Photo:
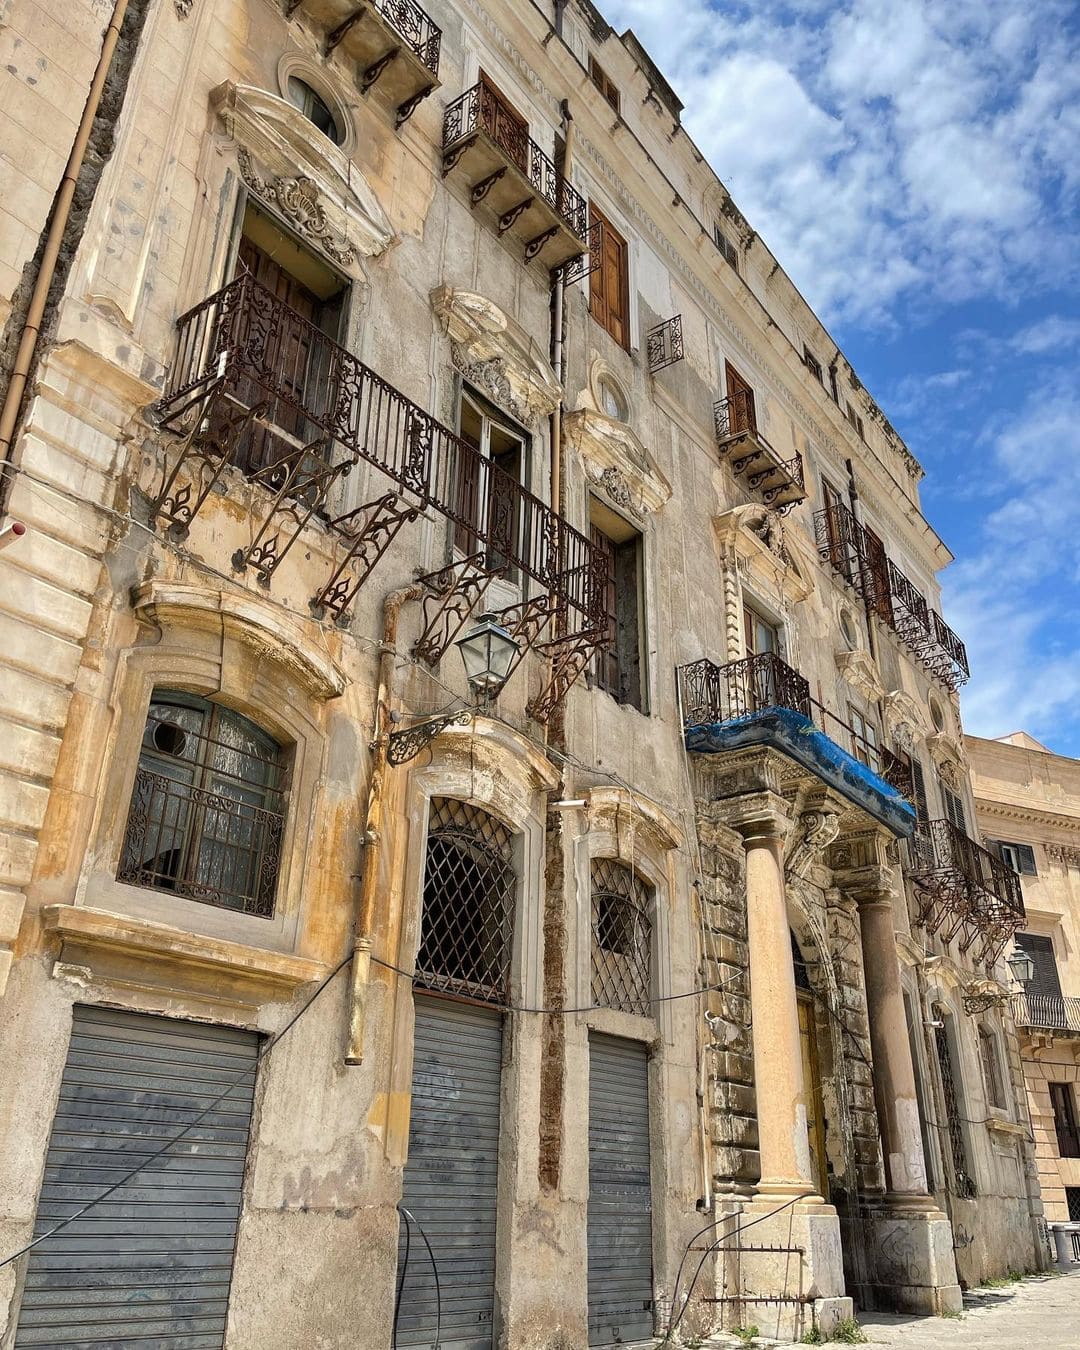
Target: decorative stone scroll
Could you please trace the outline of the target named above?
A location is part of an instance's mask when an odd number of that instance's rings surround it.
[[[291,226],[302,236],[339,264],[347,267],[356,260],[356,252],[350,244],[337,238],[320,203],[317,183],[309,177],[280,177],[270,182],[260,177],[247,150],[241,146],[238,150],[238,163],[243,181],[255,195],[272,205],[276,205]]]
[[[885,692],[875,662],[863,648],[841,652],[836,655],[836,666],[847,684],[860,693],[863,697],[872,702],[880,700]]]
[[[800,816],[793,842],[789,847],[785,861],[785,872],[788,878],[805,880],[813,867],[821,858],[825,851],[837,838],[840,832],[840,817],[831,811],[810,810]]]
[[[921,706],[906,692],[898,689],[886,693],[884,700],[884,716],[886,737],[907,753],[911,754],[927,729]]]
[[[563,425],[567,444],[577,452],[586,474],[607,496],[613,504],[639,518],[659,510],[671,497],[671,485],[653,462],[646,449],[628,423],[583,406],[565,416]]]

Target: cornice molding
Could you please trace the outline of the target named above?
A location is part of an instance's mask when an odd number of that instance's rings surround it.
[[[563,424],[567,442],[578,454],[588,477],[608,495],[614,504],[638,516],[656,512],[670,499],[672,488],[628,423],[586,408],[566,414]]]
[[[1000,819],[1019,820],[1046,825],[1080,835],[1080,818],[1073,816],[1066,816],[1033,807],[1029,807],[1014,803],[1004,803],[998,800],[982,797],[976,791],[975,798],[977,813],[990,815]],[[1047,844],[1048,850],[1056,845]]]

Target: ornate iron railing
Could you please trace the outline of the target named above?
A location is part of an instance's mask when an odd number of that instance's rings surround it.
[[[774,654],[762,654],[719,666],[706,658],[679,668],[678,674],[684,726],[722,723],[772,707],[790,708],[810,718],[818,728],[909,800],[914,796],[910,766],[886,748],[872,742],[811,696],[809,682]]]
[[[974,958],[991,966],[1026,918],[1019,876],[947,818],[919,822],[912,838],[906,841],[908,869],[920,898],[917,922],[931,934],[941,931],[946,942],[958,939],[962,953],[977,945]]]
[[[358,561],[365,576],[402,523],[430,505],[455,524],[455,543],[487,573],[525,574],[579,616],[578,627],[600,627],[607,581],[607,561],[583,534],[473,447],[445,427],[251,277],[244,274],[178,319],[177,352],[158,411],[163,426],[196,425],[195,440],[212,418],[206,407],[211,395],[234,410],[218,422],[243,422],[239,432],[218,437],[219,449],[198,451],[212,484],[228,461],[289,498],[281,507],[296,516],[289,543],[233,562],[256,564],[265,583],[316,507],[325,513],[327,486],[361,459],[377,467],[397,490],[329,522],[348,547],[347,561]],[[179,462],[156,505],[156,513],[182,535],[209,488],[193,501],[188,487],[177,487]],[[341,587],[340,567],[319,600],[340,618],[357,586]],[[399,494],[405,492],[413,505],[401,506]]]
[[[441,45],[441,31],[427,13],[413,0],[374,0],[375,7],[387,22],[406,42],[434,77],[438,75]]]
[[[474,137],[482,133],[487,135],[526,178],[534,190],[561,218],[578,240],[588,243],[588,208],[584,198],[558,170],[552,160],[528,134],[527,127],[516,117],[506,115],[504,106],[493,89],[481,80],[445,108],[443,146],[449,167],[457,162],[458,152]]]
[[[1013,1019],[1018,1026],[1034,1029],[1067,1032],[1080,1035],[1080,998],[1057,995],[1024,992],[1013,995],[1011,1001]]]
[[[889,625],[917,658],[938,680],[956,690],[971,676],[965,645],[897,565],[885,555],[880,546],[873,546],[867,532],[844,503],[834,503],[815,514],[815,536],[820,558],[844,579],[882,621]]]
[[[790,460],[784,460],[758,428],[753,391],[741,389],[714,404],[714,430],[719,453],[726,458],[738,444],[748,447],[744,453],[735,453],[730,460],[732,471],[737,478],[746,473],[748,486],[755,491],[761,490],[766,506],[780,501],[779,511],[783,512],[805,496],[805,473],[803,458],[797,452]]]
[[[684,359],[685,352],[681,314],[677,314],[657,325],[647,333],[646,349],[649,372],[653,374]]]
[[[789,708],[810,717],[811,709],[809,682],[775,654],[766,653],[752,656],[720,666],[705,658],[679,668],[679,685],[684,725],[720,724],[773,707]]]

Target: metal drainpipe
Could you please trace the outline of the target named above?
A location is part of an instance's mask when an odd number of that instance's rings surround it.
[[[399,615],[404,604],[423,595],[423,587],[411,586],[390,592],[383,600],[383,630],[372,744],[372,761],[367,802],[364,838],[365,848],[354,940],[349,1005],[349,1021],[345,1064],[356,1065],[363,1063],[364,1038],[378,876],[381,854],[383,810],[385,793],[393,675]]]
[[[551,486],[551,506],[554,511],[560,511],[562,487],[562,408],[564,387],[565,327],[565,272],[561,269],[556,283],[552,319],[552,344],[553,369],[559,388],[559,401],[552,415]],[[574,140],[574,122],[567,99],[562,101],[561,110],[565,130],[562,178],[568,182],[572,171]]]
[[[107,76],[118,41],[129,0],[116,0],[112,15],[104,34],[101,50],[82,115],[62,178],[55,197],[45,246],[31,295],[12,372],[0,411],[0,464],[9,462],[20,408],[29,378],[47,300],[69,217],[74,194]],[[0,475],[0,510],[6,502],[10,489],[9,474]]]

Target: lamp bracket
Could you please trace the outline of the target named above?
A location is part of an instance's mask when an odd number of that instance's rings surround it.
[[[538,649],[550,655],[552,664],[550,677],[544,689],[527,707],[528,715],[538,722],[546,723],[597,652],[602,649],[608,638],[608,628],[604,626],[586,629],[540,644]]]
[[[399,767],[411,761],[425,749],[447,728],[454,725],[468,725],[474,714],[471,709],[460,709],[454,712],[440,715],[412,727],[390,733],[387,745],[387,762],[394,767]]]
[[[413,653],[431,666],[436,665],[467,621],[493,580],[505,570],[488,568],[484,554],[478,553],[456,561],[436,572],[420,576],[418,580],[431,589],[423,602],[424,629],[413,648]]]

